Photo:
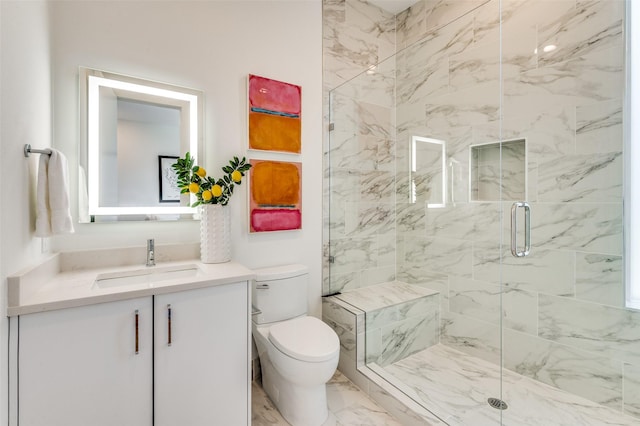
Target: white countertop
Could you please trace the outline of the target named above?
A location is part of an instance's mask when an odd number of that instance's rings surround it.
[[[147,268],[145,264],[146,253],[144,247],[60,253],[56,253],[38,265],[24,270],[8,278],[7,301],[7,316],[12,316],[128,299],[252,280],[255,276],[253,271],[234,261],[217,264],[203,264],[194,254],[198,251],[188,246],[156,246],[156,253],[166,252],[159,258],[156,254],[156,266]],[[183,265],[197,266],[198,272],[196,276],[123,285],[105,288],[100,288],[95,285],[96,278],[101,274],[127,272],[177,267]]]

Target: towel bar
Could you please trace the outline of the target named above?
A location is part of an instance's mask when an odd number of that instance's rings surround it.
[[[39,150],[41,149],[32,149],[30,144],[25,144],[24,149],[24,155],[25,157],[29,157],[31,152],[32,153],[51,155],[51,150],[49,149]]]

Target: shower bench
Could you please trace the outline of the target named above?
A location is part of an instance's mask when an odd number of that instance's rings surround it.
[[[383,366],[393,363],[439,342],[439,293],[431,289],[398,281],[394,281],[356,289],[323,298],[323,319],[336,330],[341,339],[341,351],[360,366],[362,362],[373,363]]]
[[[424,408],[397,392],[375,374],[371,368],[382,367],[400,360],[439,342],[440,316],[440,292],[428,288],[399,281],[393,281],[351,290],[335,295],[323,297],[322,312],[323,320],[333,328],[339,336],[341,345],[338,369],[361,389],[365,391],[375,400],[405,424],[436,425],[442,423]]]

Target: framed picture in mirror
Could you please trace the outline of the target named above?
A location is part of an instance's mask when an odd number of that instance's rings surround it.
[[[177,184],[177,176],[172,166],[178,160],[179,156],[168,156],[160,155],[158,156],[159,172],[159,202],[164,203],[176,203],[180,202],[180,190]]]

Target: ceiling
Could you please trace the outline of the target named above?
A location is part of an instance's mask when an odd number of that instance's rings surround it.
[[[368,0],[369,3],[374,5],[395,15],[404,10],[408,8],[420,0]]]

